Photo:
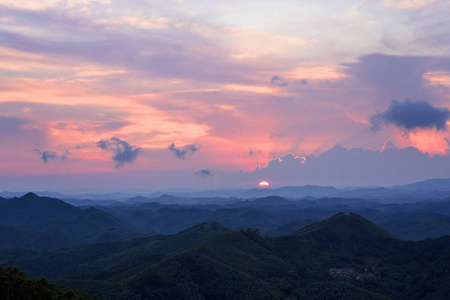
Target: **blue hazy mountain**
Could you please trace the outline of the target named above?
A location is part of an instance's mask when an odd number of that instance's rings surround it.
[[[396,186],[395,188],[405,190],[420,191],[418,190],[429,191],[450,191],[450,178],[444,179],[434,178],[436,179],[431,179],[413,183],[400,186]]]
[[[183,191],[173,190],[154,192],[147,192],[143,191],[139,193],[135,192],[111,193],[98,193],[66,194],[48,191],[35,192],[40,196],[61,199],[71,204],[78,206],[89,206],[106,204],[109,205],[117,205],[123,202],[147,202],[148,200],[167,204],[180,203],[181,199],[189,203],[199,203],[207,201],[210,203],[222,203],[232,201],[236,198],[243,199],[260,198],[268,196],[278,196],[290,199],[295,199],[309,197],[317,198],[330,197],[353,198],[368,198],[381,200],[382,199],[395,202],[397,198],[406,197],[418,199],[429,198],[433,197],[439,199],[450,197],[450,179],[431,179],[409,184],[387,187],[372,186],[370,187],[340,187],[307,185],[287,186],[272,188],[232,189],[205,190],[203,191]],[[5,192],[0,192],[0,196],[4,198],[20,197],[26,194],[26,192]]]

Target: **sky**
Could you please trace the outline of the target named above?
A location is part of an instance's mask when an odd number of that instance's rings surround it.
[[[0,0],[0,190],[109,191],[132,190],[156,190],[172,188],[210,189],[236,187],[253,188],[264,179],[274,186],[313,184],[341,186],[388,186],[433,178],[450,178],[450,92],[450,0],[279,1],[65,0]]]

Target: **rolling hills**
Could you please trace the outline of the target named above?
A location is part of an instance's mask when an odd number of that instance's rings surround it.
[[[164,195],[154,199],[142,197],[105,205],[76,207],[58,199],[30,194],[9,199],[0,198],[0,267],[15,265],[35,277],[44,276],[64,289],[74,289],[91,294],[103,294],[108,299],[314,299],[447,299],[450,295],[446,282],[450,281],[450,228],[450,199],[413,202],[403,199],[397,203],[387,203],[373,199],[349,198],[312,198],[288,199],[277,196],[248,199],[226,198],[213,204],[208,201],[187,204],[182,198]],[[158,203],[156,199],[170,201],[174,203]]]
[[[53,249],[61,247],[66,247],[95,242],[117,240],[127,238],[134,234],[134,230],[127,223],[104,212],[95,208],[82,209],[55,198],[41,197],[33,193],[27,193],[21,197],[8,199],[0,198],[0,234],[1,248],[18,247],[36,249]]]
[[[137,237],[123,241],[92,244],[69,249],[40,252],[13,253],[4,251],[0,252],[2,265],[14,264],[36,276],[47,276],[64,289],[75,289],[93,294],[102,293],[108,299],[234,299],[387,299],[446,299],[450,294],[447,283],[450,278],[450,237],[423,240],[419,242],[405,241],[396,238],[380,227],[355,213],[347,214],[339,213],[325,220],[309,225],[290,235],[269,238],[263,236],[256,230],[231,231],[217,222],[201,223],[175,235],[156,235]]]

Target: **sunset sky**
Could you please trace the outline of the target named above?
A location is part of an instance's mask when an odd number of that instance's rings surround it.
[[[450,178],[450,17],[450,1],[417,0],[309,1],[269,1],[33,0],[0,0],[0,136],[1,140],[0,175],[0,190],[111,191],[138,189],[194,188],[205,189],[232,187],[254,188],[263,179],[275,186],[312,184],[344,186],[401,184],[435,177]]]

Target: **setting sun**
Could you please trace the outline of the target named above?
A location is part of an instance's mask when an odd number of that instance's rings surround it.
[[[263,181],[259,182],[259,187],[269,187],[269,183],[266,181]]]

